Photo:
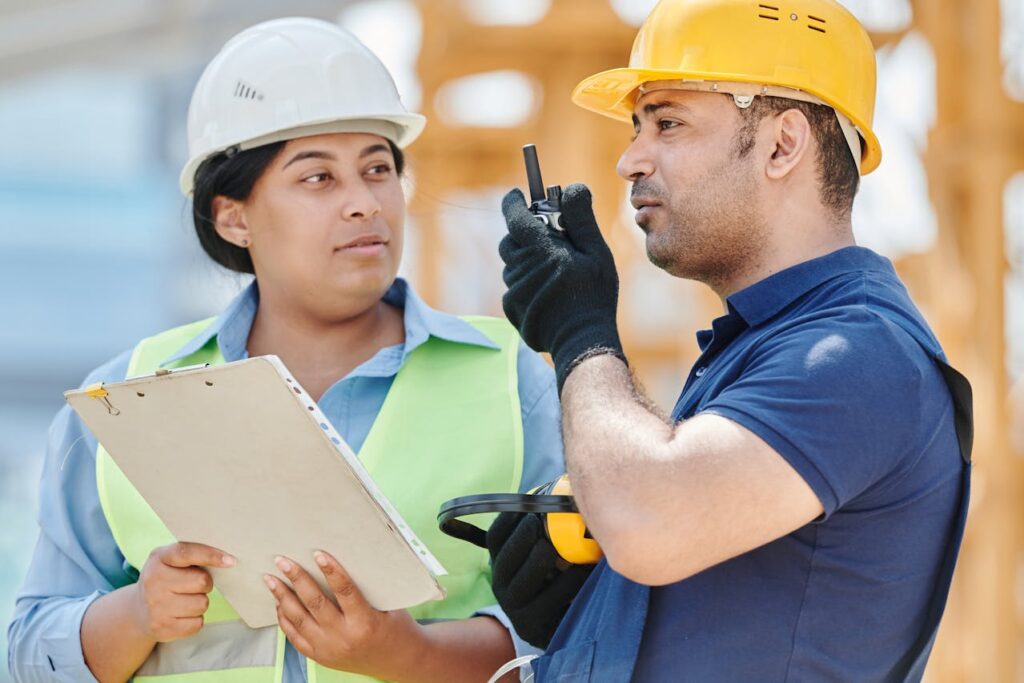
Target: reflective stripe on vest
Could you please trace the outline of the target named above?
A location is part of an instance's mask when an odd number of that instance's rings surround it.
[[[194,673],[211,669],[273,668],[275,664],[278,635],[276,626],[253,629],[238,620],[207,624],[194,636],[160,645],[136,673],[136,679],[172,672],[181,674]],[[215,668],[209,665],[215,661]]]
[[[436,511],[444,500],[481,491],[518,491],[522,464],[522,429],[518,390],[518,333],[504,320],[469,316],[464,319],[499,346],[500,350],[430,338],[412,352],[398,373],[358,456],[370,474],[413,530],[450,573],[439,578],[449,597],[408,610],[416,619],[467,618],[477,609],[494,603],[487,552],[440,534],[436,524]],[[280,683],[282,677],[284,636],[277,628],[249,630],[218,591],[212,591],[204,627],[196,636],[157,646],[134,680],[167,683],[204,683],[208,681]],[[132,567],[141,568],[153,549],[176,540],[101,446],[97,454],[97,479],[101,505],[117,544]],[[133,352],[128,377],[151,373],[213,321],[208,320],[177,328],[142,341]],[[307,660],[307,677],[313,683],[351,683],[375,679],[324,668]],[[202,349],[165,367],[172,368],[205,363],[224,363],[214,336]]]

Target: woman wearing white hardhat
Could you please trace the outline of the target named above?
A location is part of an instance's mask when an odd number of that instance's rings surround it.
[[[160,680],[174,683],[391,680],[480,681],[513,655],[514,639],[491,594],[487,552],[438,533],[435,518],[440,502],[475,491],[525,491],[563,472],[554,374],[503,319],[454,317],[428,308],[396,273],[402,253],[405,206],[401,182],[404,148],[422,131],[424,117],[405,111],[388,71],[366,47],[337,26],[310,19],[280,19],[249,28],[228,42],[206,69],[194,92],[188,118],[189,160],[181,176],[181,190],[193,198],[193,217],[200,243],[213,260],[231,270],[255,274],[255,280],[217,317],[157,334],[93,372],[85,383],[112,382],[156,370],[270,354],[279,356],[353,448],[382,490],[450,573],[440,579],[448,598],[407,611],[379,612],[367,604],[338,561],[322,552],[308,558],[279,558],[280,576],[265,579],[279,606],[280,628],[249,629],[215,589],[205,567],[231,567],[232,557],[207,546],[176,541],[75,415],[65,408],[54,422],[43,477],[39,540],[10,631],[10,665],[15,680]],[[312,575],[321,573],[335,595],[323,594]]]

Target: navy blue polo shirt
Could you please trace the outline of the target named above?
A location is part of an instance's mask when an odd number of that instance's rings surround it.
[[[702,354],[690,374],[673,414],[678,421],[709,412],[736,422],[762,438],[802,476],[825,507],[822,517],[786,536],[673,585],[649,588],[630,582],[603,563],[595,570],[555,636],[545,662],[538,662],[538,681],[569,680],[589,669],[592,681],[638,681],[893,681],[895,667],[920,635],[947,542],[956,523],[961,493],[961,462],[949,392],[932,356],[942,351],[888,260],[864,248],[850,247],[782,271],[728,298],[727,313],[697,335]]]

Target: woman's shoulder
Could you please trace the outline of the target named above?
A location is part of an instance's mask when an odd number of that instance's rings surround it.
[[[145,337],[129,348],[124,350],[91,371],[82,383],[82,387],[102,382],[117,382],[125,379],[133,356],[141,347],[152,346],[166,347],[168,355],[195,338],[211,324],[213,318],[206,319],[170,328]]]
[[[127,371],[131,356],[133,352],[133,348],[129,348],[124,350],[91,371],[86,376],[82,382],[80,387],[85,387],[94,384],[116,382],[123,381],[126,377]]]

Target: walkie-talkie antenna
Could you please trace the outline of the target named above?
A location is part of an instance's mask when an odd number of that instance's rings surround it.
[[[529,144],[523,147],[523,151],[525,163],[531,202],[536,202],[543,201],[546,196],[545,189],[543,184],[539,162],[535,145]]]

